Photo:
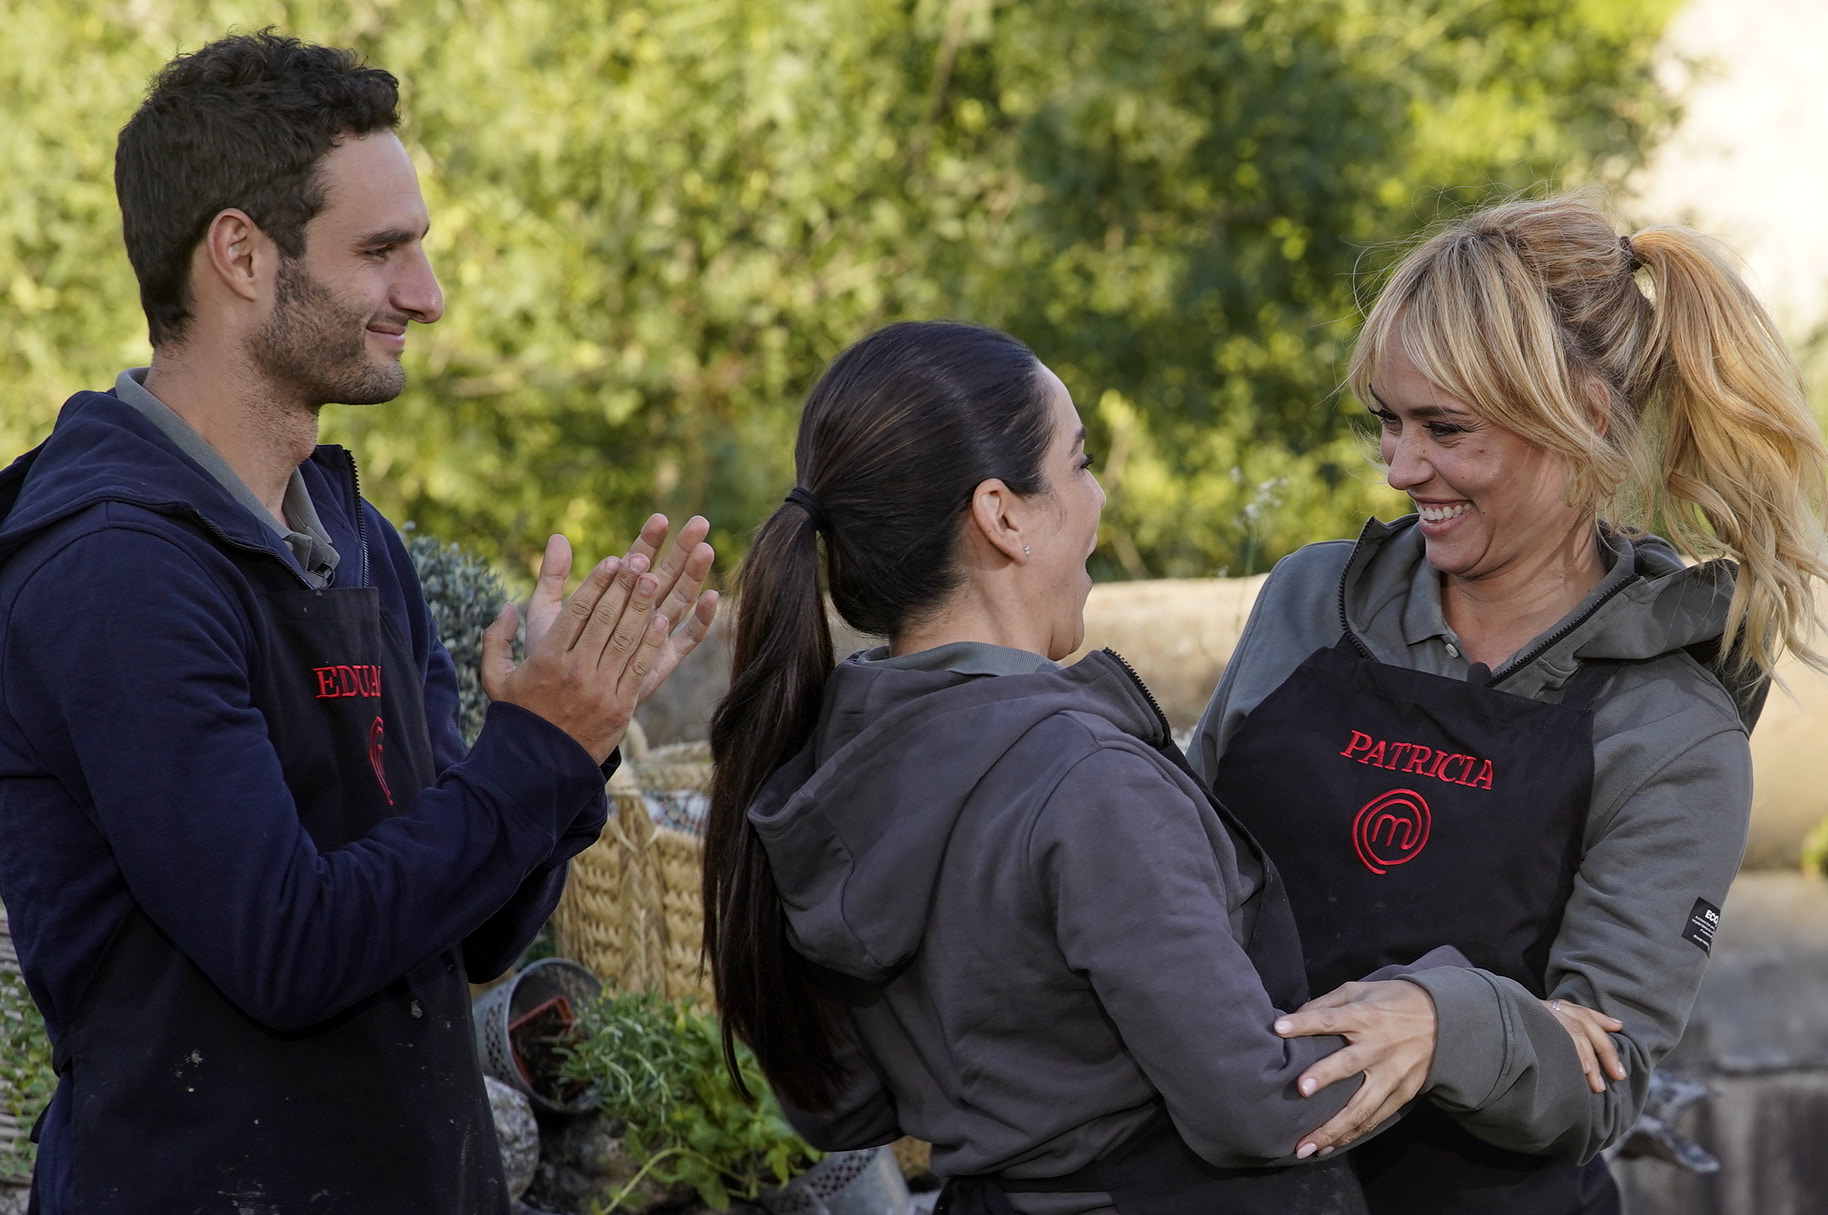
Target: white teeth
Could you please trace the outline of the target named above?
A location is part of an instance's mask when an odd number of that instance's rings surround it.
[[[1451,506],[1430,506],[1417,503],[1417,509],[1422,520],[1429,522],[1442,522],[1456,517],[1462,514],[1470,508],[1470,504],[1462,503]]]

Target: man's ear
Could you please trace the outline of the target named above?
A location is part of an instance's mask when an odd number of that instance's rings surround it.
[[[273,242],[245,212],[237,208],[228,208],[218,213],[207,228],[193,263],[193,280],[201,274],[208,274],[221,288],[242,299],[253,301],[259,298],[263,280],[271,276],[276,266],[278,251]],[[193,291],[201,285],[193,281]]]
[[[974,491],[969,514],[971,523],[985,543],[1011,561],[1020,564],[1026,560],[1027,554],[1022,538],[1023,514],[1020,497],[998,478],[990,478],[980,483]]]

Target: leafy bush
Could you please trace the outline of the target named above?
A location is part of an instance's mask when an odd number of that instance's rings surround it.
[[[508,596],[501,580],[485,560],[461,549],[457,544],[444,545],[430,536],[411,536],[407,541],[407,551],[415,566],[440,637],[456,665],[460,699],[460,727],[466,743],[473,743],[482,726],[488,703],[480,681],[482,631],[494,620]]]
[[[1828,875],[1828,818],[1824,818],[1805,837],[1802,844],[1802,865],[1805,871],[1819,877]]]
[[[624,1123],[624,1141],[644,1163],[643,1171],[617,1197],[610,1210],[644,1178],[693,1186],[703,1201],[721,1211],[733,1198],[756,1199],[765,1185],[783,1184],[819,1157],[791,1130],[746,1047],[737,1052],[747,1086],[761,1097],[752,1104],[738,1094],[725,1068],[717,1019],[646,993],[610,993],[577,1009],[576,1042],[564,1050],[566,1077],[598,1087],[603,1113]]]
[[[14,972],[0,972],[0,1109],[15,1119],[20,1134],[0,1155],[0,1175],[30,1176],[35,1158],[35,1147],[24,1134],[48,1104],[56,1087],[50,1043],[41,1016],[22,977]]]
[[[1002,326],[1030,343],[1076,393],[1111,496],[1093,569],[1099,578],[1257,572],[1301,541],[1355,533],[1365,511],[1390,502],[1352,434],[1356,407],[1336,393],[1355,320],[1354,273],[1382,246],[1494,189],[1621,180],[1667,123],[1649,59],[1677,0],[910,0],[906,2],[667,0],[584,6],[551,0],[64,0],[0,5],[0,97],[0,447],[18,452],[46,432],[62,398],[148,356],[109,181],[114,138],[163,60],[242,24],[360,48],[404,81],[404,128],[435,220],[426,246],[450,298],[445,319],[411,340],[407,393],[384,408],[325,411],[325,431],[359,451],[376,503],[519,570],[557,527],[589,555],[618,550],[649,510],[707,514],[726,565],[788,486],[797,406],[821,364],[868,329],[895,318],[950,316]],[[1254,520],[1244,508],[1271,495],[1282,503]]]

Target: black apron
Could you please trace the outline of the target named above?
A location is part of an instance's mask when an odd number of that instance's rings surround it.
[[[1163,1106],[1139,1131],[1090,1164],[1068,1176],[1039,1180],[1011,1180],[987,1176],[951,1178],[946,1184],[935,1215],[1015,1215],[1007,1194],[1107,1192],[1120,1215],[1363,1215],[1366,1209],[1360,1187],[1343,1158],[1269,1168],[1219,1168],[1199,1157],[1180,1137]],[[1222,803],[1209,799],[1237,844],[1260,859],[1263,875],[1251,936],[1244,949],[1276,1008],[1292,1011],[1306,1001],[1309,991],[1302,961],[1302,947],[1282,880],[1263,849]],[[1192,774],[1163,717],[1159,750],[1176,766]]]
[[[1215,776],[1215,793],[1254,833],[1283,874],[1306,956],[1311,991],[1322,994],[1388,964],[1410,962],[1438,945],[1456,945],[1476,966],[1515,980],[1541,997],[1545,967],[1578,866],[1593,775],[1591,702],[1615,668],[1608,663],[1583,666],[1556,705],[1486,687],[1378,662],[1348,632],[1336,647],[1319,649],[1245,719],[1228,744]],[[1397,1125],[1346,1154],[1362,1179],[1372,1212],[1484,1215],[1592,1215],[1619,1210],[1618,1194],[1602,1159],[1581,1167],[1563,1159],[1507,1152],[1480,1141],[1425,1100]]]
[[[56,1053],[70,1106],[73,1211],[139,1213],[338,1211],[467,1215],[508,1211],[506,1185],[473,1040],[467,979],[457,947],[446,949],[330,1020],[300,1032],[276,1033],[243,1014],[137,909],[120,928]],[[397,627],[382,614],[376,588],[307,590],[283,563],[254,557],[243,564],[263,587],[267,648],[254,690],[301,819],[321,852],[347,845],[405,806],[436,777],[416,663]]]

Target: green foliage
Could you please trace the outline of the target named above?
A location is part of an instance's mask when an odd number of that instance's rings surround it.
[[[626,1143],[645,1161],[644,1176],[668,1184],[689,1183],[712,1208],[723,1210],[733,1198],[755,1199],[765,1184],[781,1185],[818,1158],[787,1123],[746,1047],[737,1052],[746,1085],[761,1098],[753,1104],[739,1096],[725,1067],[717,1019],[647,993],[608,994],[577,1009],[577,1042],[564,1050],[566,1078],[597,1086],[604,1114],[624,1122]]]
[[[452,657],[458,677],[460,700],[460,728],[466,743],[473,743],[481,730],[489,701],[481,686],[482,631],[492,623],[509,597],[501,580],[487,562],[454,544],[444,545],[430,536],[417,535],[408,538],[406,547],[422,585],[439,637]]]
[[[1801,861],[1804,871],[1818,877],[1828,876],[1828,818],[1823,818],[1804,838],[1801,848]]]
[[[14,971],[0,971],[0,1109],[15,1120],[19,1136],[0,1151],[0,1176],[29,1177],[35,1158],[35,1146],[26,1137],[26,1132],[49,1103],[56,1086],[51,1048],[43,1021],[22,977]]]
[[[1424,223],[1494,191],[1620,179],[1669,116],[1647,70],[1672,0],[748,0],[76,0],[0,7],[0,89],[11,100],[0,142],[0,440],[21,450],[47,427],[58,399],[146,356],[107,180],[113,136],[159,63],[239,22],[360,47],[404,79],[406,128],[435,220],[429,247],[448,294],[446,319],[410,341],[411,388],[392,406],[326,413],[327,435],[356,446],[382,508],[520,569],[558,528],[589,558],[622,547],[649,509],[707,512],[726,563],[791,483],[791,438],[800,398],[823,363],[866,330],[894,318],[949,315],[1005,327],[1030,343],[1076,393],[1111,493],[1096,571],[1101,577],[1251,572],[1313,537],[1349,534],[1366,511],[1389,504],[1338,388],[1356,311],[1354,279]]]

